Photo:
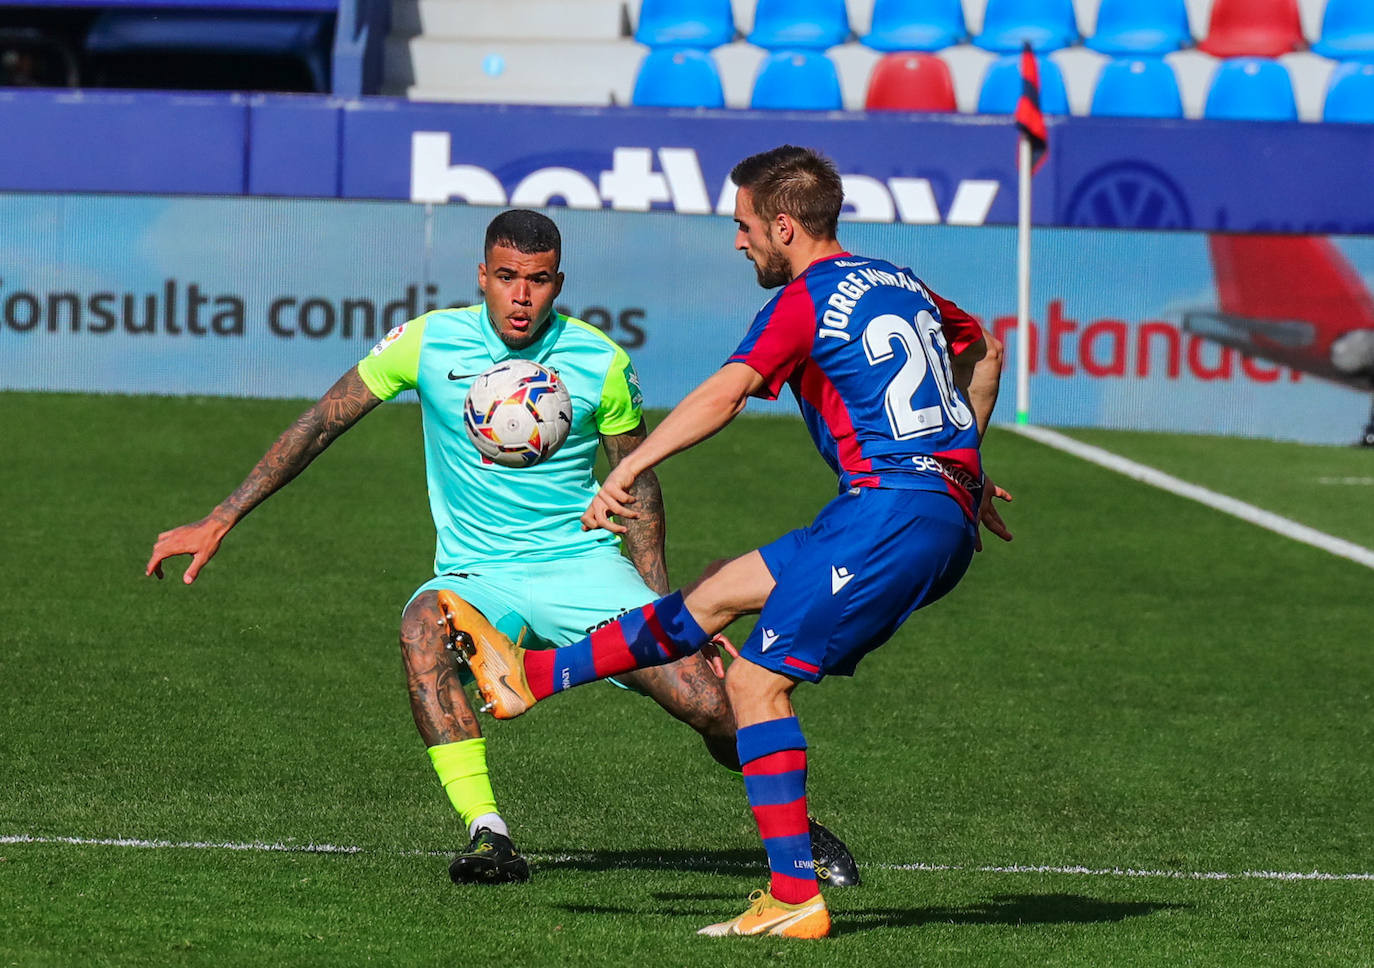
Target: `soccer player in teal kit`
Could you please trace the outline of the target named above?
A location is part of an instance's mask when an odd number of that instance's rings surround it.
[[[611,472],[583,518],[584,527],[617,531],[634,523],[638,510],[633,484],[656,464],[719,431],[743,410],[750,395],[774,399],[785,385],[791,388],[819,453],[838,476],[838,494],[810,524],[725,564],[685,589],[628,614],[571,646],[539,653],[522,650],[494,631],[475,639],[467,657],[481,689],[499,718],[510,718],[558,691],[624,671],[682,659],[741,614],[760,613],[727,676],[747,794],[769,860],[770,882],[742,916],[701,929],[707,935],[769,934],[800,938],[826,937],[831,923],[807,846],[806,743],[790,697],[797,683],[850,674],[916,610],[952,591],[971,562],[980,519],[1004,540],[1011,537],[985,495],[1009,496],[986,481],[978,449],[996,398],[1001,356],[974,320],[927,288],[910,270],[883,260],[847,253],[835,238],[844,192],[834,164],[810,150],[786,146],[745,159],[735,168],[737,247],[748,256],[764,288],[784,287],[758,314],[734,355],[676,407],[639,448]]]
[[[450,644],[468,625],[489,624],[529,644],[555,646],[575,642],[596,627],[667,592],[661,497],[653,475],[640,476],[634,488],[644,513],[624,535],[629,560],[622,556],[617,535],[582,530],[578,519],[597,489],[592,466],[600,445],[614,467],[646,437],[637,377],[625,352],[596,328],[552,309],[562,286],[561,239],[554,223],[539,213],[517,210],[499,214],[488,227],[478,279],[485,301],[479,306],[430,312],[391,331],[277,441],[241,486],[203,520],[160,534],[146,571],[161,577],[161,561],[181,553],[194,556],[182,580],[191,583],[241,517],[297,475],[338,436],[377,405],[407,389],[417,389],[422,408],[428,487],[437,536],[434,578],[420,586],[404,610],[400,637],[414,718],[443,787],[467,826],[471,842],[449,867],[454,882],[524,881],[529,871],[497,809],[487,772],[485,741],[462,688]],[[573,423],[568,439],[552,458],[534,467],[513,469],[486,462],[466,438],[461,412],[472,379],[495,363],[514,358],[533,360],[558,371],[573,398]],[[721,683],[703,657],[619,677],[698,730],[715,759],[737,770],[734,729]],[[857,878],[844,847],[818,827],[818,855],[828,848],[824,862]]]

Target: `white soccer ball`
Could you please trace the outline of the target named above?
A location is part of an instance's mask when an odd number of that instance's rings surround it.
[[[479,375],[468,392],[464,408],[464,424],[468,437],[483,456],[495,463],[510,467],[530,467],[550,457],[565,441],[571,428],[572,408],[569,392],[557,372],[532,361],[515,359],[497,364]]]

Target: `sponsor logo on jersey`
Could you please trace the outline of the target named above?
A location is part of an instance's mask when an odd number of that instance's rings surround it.
[[[868,264],[867,260],[835,260],[833,264],[836,266],[846,268],[852,268],[862,266]]]
[[[848,584],[852,580],[857,576],[853,573],[849,572],[846,567],[832,565],[831,572],[832,595],[836,594]]]
[[[761,631],[762,641],[760,651],[765,652],[776,642],[779,636],[774,630],[765,628]]]
[[[405,328],[405,323],[393,328],[378,342],[374,345],[370,351],[370,356],[377,356],[382,352],[391,344],[397,340],[403,335]]]

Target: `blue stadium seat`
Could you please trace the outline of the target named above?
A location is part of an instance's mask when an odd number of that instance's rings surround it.
[[[314,92],[329,92],[331,15],[313,12],[181,10],[106,10],[93,21],[86,38],[85,53],[98,58],[121,58],[145,63],[152,67],[168,55],[273,58],[295,60],[308,73]]]
[[[845,0],[759,0],[755,13],[754,28],[748,39],[753,44],[771,50],[811,49],[822,50],[842,43],[850,36]]]
[[[1366,0],[1328,0],[1324,13],[1321,37],[1312,47],[1313,51],[1327,57],[1338,59],[1374,59],[1374,6]]]
[[[1072,0],[988,0],[985,14],[983,31],[975,41],[978,46],[991,51],[1006,53],[1020,51],[1023,42],[1029,42],[1033,50],[1040,52],[1055,50],[1076,44],[1079,36]]]
[[[1297,111],[1290,77],[1285,67],[1276,60],[1246,57],[1222,61],[1212,81],[1203,115],[1206,119],[1242,120],[1297,121]]]
[[[982,83],[978,104],[978,114],[1014,114],[1022,89],[1019,54],[1008,54],[999,58],[990,65]],[[1045,57],[1037,57],[1041,90],[1041,107],[1044,114],[1069,114],[1066,91],[1061,71],[1054,62]]]
[[[637,106],[670,107],[725,107],[721,81],[715,62],[709,53],[701,50],[659,48],[649,52],[640,66],[631,101]]]
[[[1330,122],[1374,123],[1374,62],[1349,62],[1339,66],[1333,73],[1326,94],[1323,120]]]
[[[1192,41],[1185,0],[1101,0],[1095,34],[1087,43],[1088,47],[1103,53],[1126,55],[1162,55],[1191,45]]]
[[[735,38],[735,28],[730,0],[642,0],[635,40],[650,47],[694,47],[707,49],[729,43]]]
[[[1179,87],[1172,68],[1161,59],[1147,58],[1115,59],[1104,67],[1094,92],[1090,113],[1095,116],[1182,118],[1183,114]]]
[[[782,51],[771,54],[762,62],[754,84],[751,107],[757,109],[782,110],[840,110],[843,105],[841,90],[836,69],[833,64],[824,54],[798,51]]]
[[[888,52],[935,51],[958,44],[967,36],[961,0],[876,0],[873,9],[871,32],[862,40],[869,48]]]

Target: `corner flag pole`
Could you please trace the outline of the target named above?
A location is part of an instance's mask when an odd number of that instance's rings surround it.
[[[1029,388],[1030,364],[1030,270],[1032,167],[1032,147],[1030,139],[1023,133],[1019,136],[1018,195],[1017,293],[1016,411],[1016,423],[1023,426],[1029,423],[1030,392]]]
[[[1018,182],[1017,365],[1016,424],[1023,425],[1029,424],[1029,381],[1031,350],[1030,315],[1030,261],[1032,194],[1032,176],[1044,161],[1048,146],[1048,132],[1040,104],[1039,66],[1029,44],[1024,42],[1020,62],[1022,90],[1016,106],[1015,119],[1019,134],[1018,147]]]

